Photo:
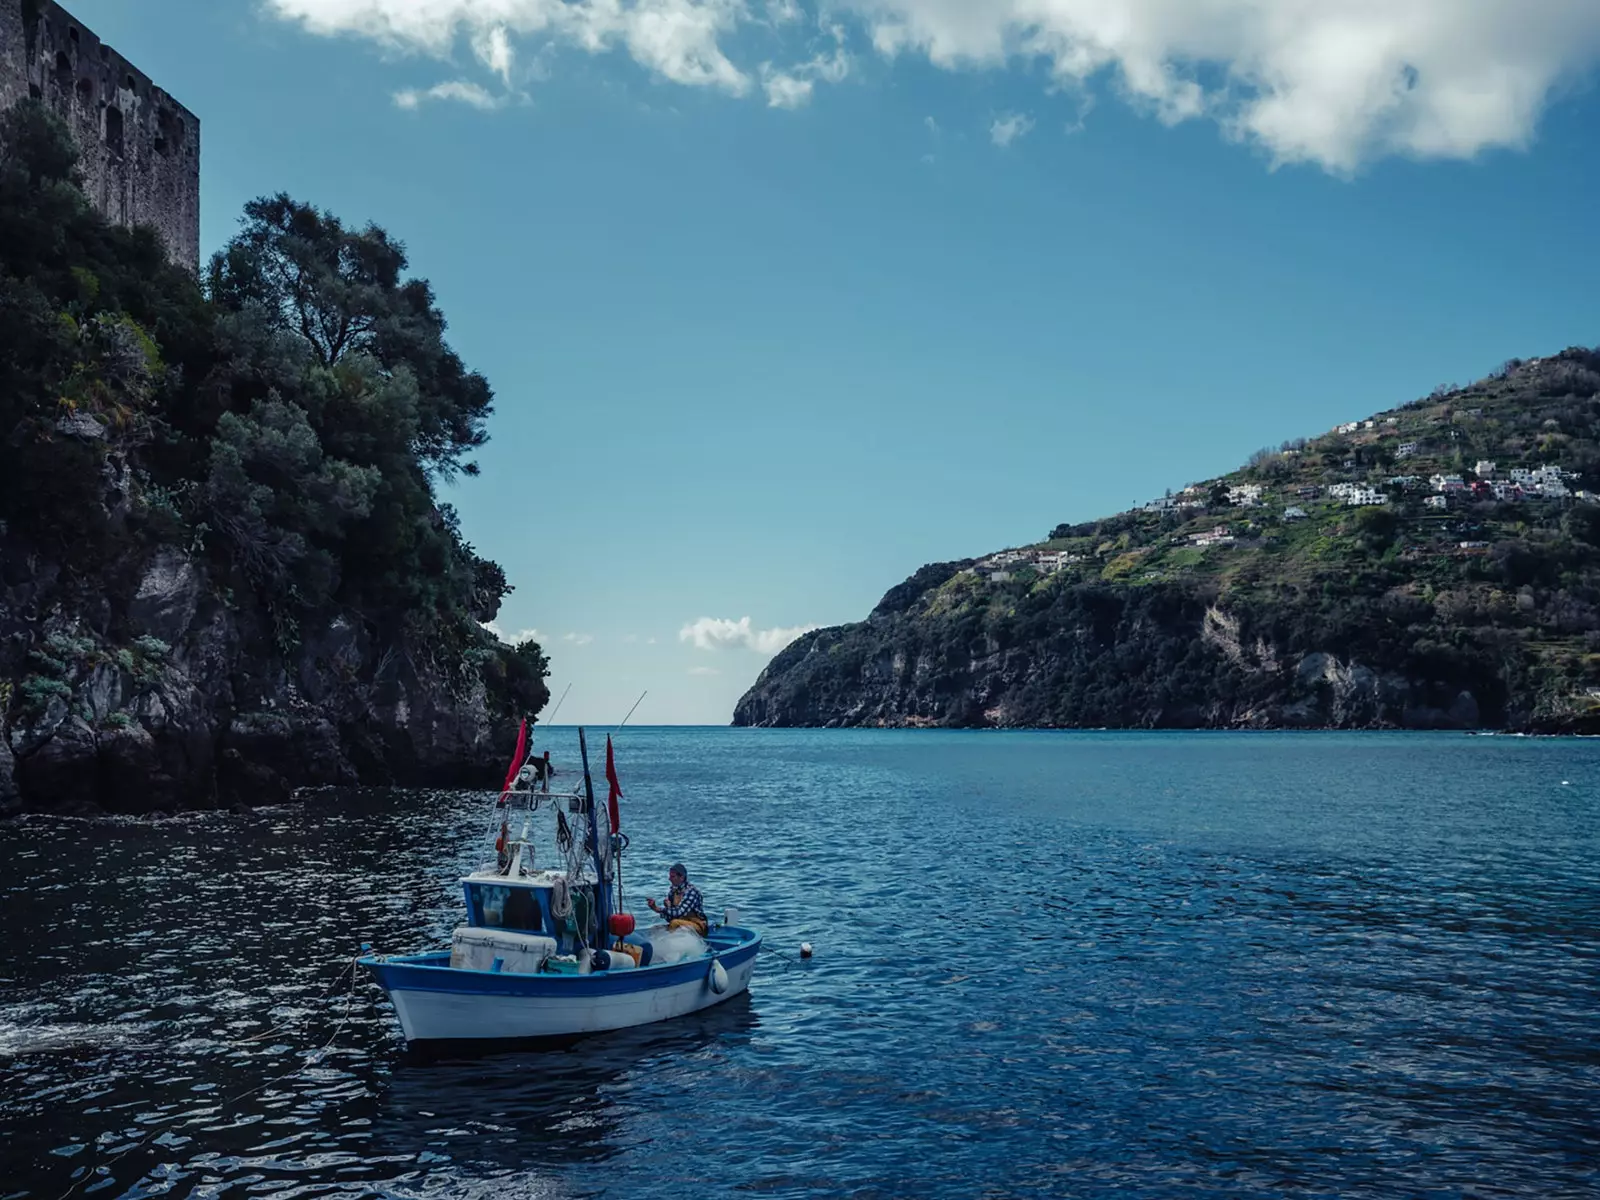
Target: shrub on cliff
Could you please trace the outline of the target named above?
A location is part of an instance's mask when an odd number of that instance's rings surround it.
[[[504,648],[481,629],[511,589],[503,570],[474,553],[453,511],[435,499],[434,480],[476,470],[465,456],[484,443],[493,394],[483,377],[467,369],[444,340],[445,321],[425,280],[407,278],[404,247],[376,226],[349,230],[337,218],[281,195],[249,204],[239,234],[215,258],[204,287],[167,261],[155,233],[111,226],[84,200],[69,131],[38,102],[22,101],[0,117],[0,522],[92,589],[123,551],[171,543],[207,560],[216,576],[259,601],[286,651],[307,618],[341,611],[361,618],[381,645],[404,640],[417,665],[500,688],[494,703],[533,714],[544,703],[547,666],[538,647]]]

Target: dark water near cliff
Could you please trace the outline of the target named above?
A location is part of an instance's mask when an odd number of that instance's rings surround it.
[[[482,796],[380,793],[320,798],[301,808],[143,823],[36,820],[1,827],[0,1197],[74,1195],[624,1197],[661,1195],[1567,1197],[1600,1195],[1600,743],[1419,736],[941,734],[638,730],[618,743],[636,880],[685,859],[716,910],[735,903],[786,957],[764,957],[749,995],[692,1018],[545,1053],[429,1063],[407,1055],[374,989],[328,989],[362,940],[396,952],[442,942],[458,919],[453,874],[479,859]],[[818,948],[809,964],[792,961],[803,938]]]

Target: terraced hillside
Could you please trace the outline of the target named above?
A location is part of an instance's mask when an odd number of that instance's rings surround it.
[[[1260,451],[1239,471],[1179,488],[1141,508],[1086,524],[1057,526],[1046,540],[974,560],[930,565],[890,591],[865,622],[810,633],[775,659],[736,709],[735,724],[1129,727],[1493,727],[1570,731],[1600,729],[1600,423],[1600,352],[1576,348],[1548,358],[1512,362],[1488,379],[1343,425],[1320,436]]]

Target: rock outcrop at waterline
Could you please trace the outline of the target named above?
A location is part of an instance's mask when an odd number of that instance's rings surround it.
[[[508,719],[493,717],[485,683],[416,656],[403,645],[379,645],[356,614],[331,614],[287,655],[279,649],[267,614],[226,594],[203,565],[175,547],[160,547],[112,567],[85,593],[56,566],[0,537],[6,573],[0,592],[0,664],[7,677],[7,718],[0,744],[0,810],[137,813],[282,801],[298,787],[352,783],[491,787],[511,736]]]
[[[1600,352],[1576,349],[1545,359],[1510,363],[1492,378],[1254,456],[1249,467],[1103,521],[1058,526],[1044,543],[973,560],[929,565],[892,589],[865,622],[809,633],[776,657],[736,707],[734,724],[768,726],[1461,729],[1485,727],[1550,732],[1600,732],[1600,495]]]

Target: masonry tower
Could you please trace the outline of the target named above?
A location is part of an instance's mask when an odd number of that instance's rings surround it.
[[[88,199],[110,220],[126,226],[150,225],[160,233],[172,262],[198,273],[200,120],[52,0],[0,0],[0,109],[28,95],[41,100],[68,123],[80,152],[80,167]]]

